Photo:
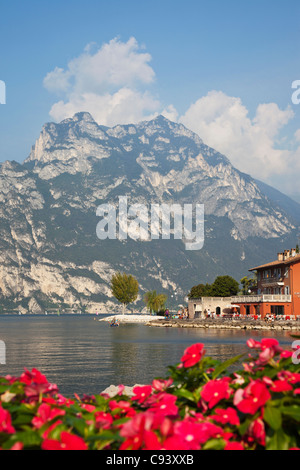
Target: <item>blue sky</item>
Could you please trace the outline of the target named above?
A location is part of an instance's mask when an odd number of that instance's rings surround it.
[[[0,79],[6,82],[6,105],[0,105],[0,161],[11,160],[23,161],[28,155],[45,122],[62,119],[83,105],[100,124],[113,125],[126,120],[125,110],[129,102],[134,111],[128,118],[132,120],[147,119],[160,112],[197,132],[207,144],[226,154],[237,168],[258,177],[300,200],[300,188],[295,174],[300,171],[300,106],[291,103],[292,82],[300,79],[300,0],[202,1],[152,0],[152,2],[109,0],[20,1],[12,1],[1,4],[0,57]],[[114,83],[89,75],[90,65],[94,66],[99,78],[103,69],[111,78],[119,59],[121,81]],[[111,109],[116,100],[122,101],[123,107]]]

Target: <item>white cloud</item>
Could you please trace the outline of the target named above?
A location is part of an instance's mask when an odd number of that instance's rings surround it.
[[[277,147],[278,134],[295,115],[289,106],[283,111],[275,103],[261,104],[257,107],[256,114],[253,119],[249,118],[249,113],[240,98],[231,97],[220,91],[212,91],[195,102],[180,119],[181,122],[200,136],[206,144],[214,148],[228,157],[233,165],[240,170],[250,174],[255,177],[266,178],[286,171],[288,163],[293,163],[296,157],[295,153]]]
[[[48,91],[64,95],[64,99],[54,104],[50,111],[50,116],[57,121],[72,116],[79,111],[89,111],[97,122],[104,125],[124,124],[151,117],[158,112],[160,105],[158,100],[145,90],[145,86],[154,82],[155,74],[149,63],[152,57],[140,47],[135,38],[131,38],[125,43],[115,38],[98,49],[93,54],[94,45],[87,46],[82,54],[69,62],[66,70],[57,67],[52,71],[48,73],[44,80],[44,86]]]
[[[53,72],[48,73],[44,80],[44,87],[49,91],[55,93],[63,92],[67,92],[70,86],[69,81],[71,74],[72,73],[64,71],[64,69],[57,67],[52,71]]]
[[[68,102],[59,101],[52,106],[50,114],[56,121],[60,121],[68,117],[72,117],[75,113],[83,111],[88,111],[99,124],[111,127],[117,124],[122,124],[135,123],[145,119],[145,112],[147,111],[147,118],[150,119],[156,115],[156,111],[160,104],[147,92],[143,93],[126,88],[122,88],[112,95],[108,93],[101,95],[93,93],[71,94]]]
[[[135,38],[131,38],[125,43],[116,38],[98,48],[95,44],[89,44],[81,55],[70,61],[65,69],[57,67],[44,78],[44,86],[49,92],[57,93],[60,99],[51,108],[50,115],[55,121],[60,121],[82,111],[90,112],[99,124],[110,126],[121,124],[135,123],[152,118],[160,114],[173,121],[182,123],[191,130],[197,133],[204,142],[227,156],[233,165],[240,170],[269,183],[278,182],[277,187],[286,192],[292,191],[291,186],[298,188],[298,180],[297,175],[300,170],[300,129],[295,132],[294,141],[287,144],[280,138],[285,126],[293,119],[294,113],[290,106],[282,110],[274,103],[263,103],[258,105],[254,116],[250,117],[248,110],[240,98],[229,96],[221,91],[211,91],[193,103],[181,118],[173,105],[164,106],[149,88],[155,81],[155,73],[150,65],[151,57],[138,43]]]
[[[300,142],[300,129],[298,129],[295,133],[295,138],[297,142]]]
[[[65,91],[69,89],[76,93],[90,92],[99,93],[109,90],[115,90],[124,86],[133,86],[139,83],[148,84],[154,81],[155,74],[152,68],[149,64],[151,58],[150,54],[141,51],[139,46],[135,38],[130,38],[125,44],[116,38],[105,44],[93,54],[91,47],[86,47],[84,53],[70,61],[66,70],[58,68],[47,74],[44,80],[44,85],[48,90]]]

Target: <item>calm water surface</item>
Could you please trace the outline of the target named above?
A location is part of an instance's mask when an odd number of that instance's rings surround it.
[[[96,321],[99,317],[83,315],[69,315],[61,316],[50,315],[46,316],[0,316],[0,340],[4,341],[6,346],[6,365],[0,365],[0,375],[20,375],[26,366],[30,371],[34,366],[46,375],[49,381],[57,384],[61,393],[68,396],[99,393],[112,384],[122,384],[131,386],[137,383],[142,384],[149,383],[155,377],[166,377],[168,366],[179,362],[185,348],[196,342],[203,342],[208,355],[223,360],[246,351],[246,341],[251,337],[259,340],[263,337],[276,337],[283,346],[291,347],[292,340],[287,332],[268,333],[267,331],[207,330],[149,327],[142,324],[121,324],[119,328],[111,328],[107,322]]]

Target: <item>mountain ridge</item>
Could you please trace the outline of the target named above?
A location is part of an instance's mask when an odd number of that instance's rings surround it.
[[[296,244],[300,222],[270,197],[270,191],[265,194],[257,181],[233,167],[228,158],[206,145],[199,136],[180,124],[175,123],[162,116],[136,124],[118,125],[112,128],[98,125],[89,113],[82,112],[59,123],[46,123],[30,153],[23,163],[5,162],[0,166],[0,258],[1,262],[0,299],[3,304],[28,309],[31,301],[35,311],[43,311],[50,306],[68,305],[72,308],[106,309],[116,309],[116,303],[111,294],[109,285],[110,277],[116,270],[129,271],[137,277],[140,283],[140,297],[137,304],[141,309],[143,292],[154,289],[165,292],[171,300],[181,303],[191,287],[200,282],[212,282],[218,274],[230,274],[238,280],[254,265],[274,258],[274,253]],[[104,203],[116,204],[121,195],[129,196],[129,203],[162,203],[171,204],[202,203],[205,208],[205,242],[202,250],[188,253],[181,240],[154,240],[150,242],[109,240],[100,241],[96,235],[96,227],[99,220],[96,215],[97,207]]]

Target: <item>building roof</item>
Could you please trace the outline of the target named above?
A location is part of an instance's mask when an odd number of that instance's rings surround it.
[[[300,262],[300,254],[298,254],[294,256],[291,256],[288,258],[284,260],[278,260],[262,265],[249,269],[249,271],[253,271],[265,268],[273,267],[281,265],[288,265],[294,263]]]

